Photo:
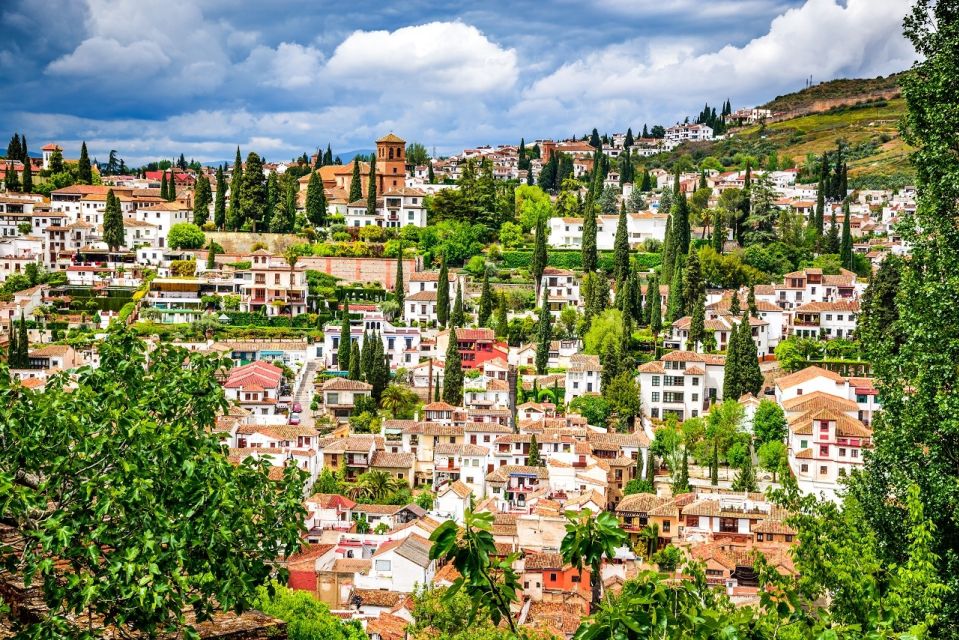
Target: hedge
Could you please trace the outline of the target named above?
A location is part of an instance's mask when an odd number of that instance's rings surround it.
[[[117,319],[121,324],[125,324],[136,307],[136,303],[131,301],[125,304],[120,310],[117,315]]]
[[[549,249],[547,256],[547,265],[551,267],[574,270],[582,270],[582,251],[573,249]],[[525,250],[503,250],[502,255],[503,265],[508,268],[531,268],[533,251]],[[644,270],[651,270],[661,264],[661,254],[636,252],[631,254],[634,263]],[[611,273],[614,269],[614,251],[603,251],[598,253],[598,262],[601,269]]]

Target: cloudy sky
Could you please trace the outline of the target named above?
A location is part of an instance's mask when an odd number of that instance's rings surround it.
[[[373,139],[389,131],[447,153],[474,145],[580,134],[593,128],[613,132],[655,123],[670,124],[698,111],[705,100],[717,106],[729,96],[734,107],[750,106],[801,87],[810,75],[815,82],[840,77],[875,77],[908,68],[915,56],[900,31],[908,0],[449,0],[445,2],[361,0],[331,3],[326,0],[2,0],[0,8],[0,135],[24,131],[34,152],[48,140],[63,143],[68,157],[76,155],[80,140],[86,140],[91,154],[102,160],[115,148],[131,164],[180,154],[206,162],[232,158],[237,144],[278,161],[331,142],[334,152],[370,148]]]

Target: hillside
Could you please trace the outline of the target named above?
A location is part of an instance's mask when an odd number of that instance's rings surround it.
[[[810,154],[817,155],[836,148],[837,141],[842,140],[848,145],[847,154],[851,186],[862,188],[896,188],[913,182],[915,173],[909,161],[910,147],[902,140],[899,130],[899,122],[906,109],[897,86],[898,74],[884,78],[835,80],[776,98],[762,106],[781,112],[787,111],[789,116],[761,125],[755,125],[732,131],[728,139],[699,143],[685,144],[671,151],[651,158],[650,165],[671,167],[685,156],[697,163],[710,155],[728,167],[741,167],[747,157],[762,163],[774,152],[780,159],[785,157],[801,169]]]

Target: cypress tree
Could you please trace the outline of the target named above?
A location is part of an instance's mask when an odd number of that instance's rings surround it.
[[[334,164],[334,161],[330,143],[329,142],[323,157],[323,162],[324,166]]]
[[[444,257],[441,264],[438,282],[436,309],[438,326],[445,327],[449,321],[450,309],[449,289],[448,268]]]
[[[15,160],[8,157],[6,160],[5,185],[6,190],[12,192],[18,192],[20,189],[19,175],[15,168]]]
[[[78,163],[78,182],[82,184],[92,184],[92,169],[85,142],[84,140],[81,145],[80,155]]]
[[[348,376],[350,380],[361,380],[362,376],[361,368],[362,362],[360,348],[358,342],[353,342],[351,346]]]
[[[169,201],[168,192],[168,186],[166,176],[166,172],[164,171],[161,176],[160,197],[164,200]]]
[[[747,455],[743,463],[732,484],[732,490],[746,492],[757,492],[757,485],[755,475],[752,465],[751,455]]]
[[[740,323],[734,325],[731,334],[727,349],[725,361],[723,387],[723,398],[728,399],[737,400],[742,394],[742,375],[740,369],[741,358],[739,354],[741,341],[739,339],[740,327]]]
[[[226,208],[225,204],[226,186],[222,166],[218,166],[216,173],[216,192],[214,202],[214,224],[218,230],[223,230],[226,222]]]
[[[531,268],[535,286],[535,296],[538,297],[542,292],[542,278],[547,262],[546,233],[546,224],[544,216],[540,215],[536,221],[535,232],[535,242],[532,260]]]
[[[284,225],[282,219],[282,212],[277,216],[278,203],[280,198],[279,193],[279,187],[277,175],[275,171],[270,171],[266,183],[266,195],[263,221],[264,227],[272,229],[274,226],[281,230]],[[277,223],[272,222],[278,217]]]
[[[526,464],[527,466],[534,467],[542,466],[542,462],[539,453],[539,449],[535,433],[531,437]]]
[[[853,252],[851,232],[851,219],[848,197],[843,202],[843,216],[844,216],[839,254],[842,267],[852,270],[853,266]]]
[[[705,296],[705,286],[702,275],[698,252],[691,248],[685,263],[683,278],[683,299],[685,307],[682,315],[692,315],[694,309],[699,303],[700,298]]]
[[[649,280],[647,288],[647,305],[649,309],[649,326],[654,336],[658,336],[662,329],[662,311],[661,298],[659,290],[659,281],[655,273]]]
[[[751,393],[755,395],[759,394],[763,383],[763,376],[759,366],[757,348],[753,339],[748,315],[744,315],[741,320],[740,339],[741,343],[737,351],[739,359],[740,393]]]
[[[461,287],[457,284],[455,297],[452,311],[450,315],[450,325],[453,327],[463,327],[465,324],[465,313]]]
[[[211,195],[211,189],[209,181],[205,175],[201,174],[197,179],[194,193],[193,212],[193,223],[198,226],[203,226],[207,221],[209,217],[209,207]]]
[[[382,339],[378,333],[374,333],[373,337],[374,343],[371,348],[372,356],[371,370],[369,383],[373,386],[371,392],[372,396],[378,403],[383,391],[389,385],[390,371],[389,366],[386,360],[384,344]]]
[[[676,495],[690,492],[691,488],[689,482],[688,455],[688,447],[684,446],[683,451],[682,464],[673,488],[673,494]]]
[[[344,301],[343,305],[339,344],[337,355],[337,365],[340,371],[348,371],[349,369],[351,354],[351,334],[348,302]],[[344,346],[347,351],[344,353]]]
[[[364,330],[362,341],[360,348],[360,356],[359,367],[360,379],[370,382],[373,374],[372,368],[374,355],[372,350],[373,344],[368,331]],[[351,359],[351,365],[353,364]]]
[[[705,329],[704,325],[705,319],[705,298],[702,294],[696,301],[693,307],[690,322],[690,326],[687,344],[687,349],[691,351],[699,351],[700,344],[704,341],[705,333]]]
[[[428,165],[428,180],[429,184],[435,184],[436,180],[433,165],[432,159],[430,159]]]
[[[375,155],[371,157],[368,180],[367,199],[367,204],[366,213],[370,216],[375,216],[377,211],[376,204],[377,197],[376,174],[376,161]]]
[[[683,285],[684,273],[684,263],[682,254],[677,253],[673,270],[673,275],[670,285],[667,303],[667,320],[670,324],[681,318],[686,308],[684,297]]]
[[[312,172],[308,182],[305,206],[305,211],[307,219],[313,227],[320,227],[324,225],[326,220],[327,206],[323,184],[319,177],[319,172]]]
[[[713,249],[717,254],[722,255],[725,242],[726,229],[725,228],[725,217],[720,209],[716,209],[714,216],[713,230],[711,238],[711,245]]]
[[[8,342],[7,363],[9,368],[18,368],[18,360],[19,354],[16,342],[17,338],[17,334],[14,329],[14,322],[12,318],[9,321],[8,334],[9,338]]]
[[[589,273],[596,270],[598,262],[596,240],[597,229],[596,212],[593,199],[590,195],[587,195],[584,210],[584,217],[582,241],[582,263],[584,272]]]
[[[405,288],[403,264],[404,246],[401,240],[398,250],[397,259],[396,274],[394,286],[394,296],[399,308],[400,317],[404,315],[405,297]]]
[[[124,245],[124,223],[119,200],[114,194],[111,188],[107,194],[103,226],[103,240],[112,252]]]
[[[830,254],[838,253],[840,249],[840,242],[839,229],[836,218],[835,208],[833,208],[831,214],[830,227],[824,245],[824,252]]]
[[[206,270],[212,270],[216,268],[216,264],[215,260],[217,245],[211,240],[208,246],[206,262]]]
[[[753,317],[758,317],[755,295],[754,285],[750,285],[747,298],[747,304],[749,315]]]
[[[738,317],[741,312],[741,304],[738,289],[734,289],[732,293],[729,312],[733,315]]]
[[[634,139],[633,134],[631,128],[628,128],[623,144],[624,148],[628,149],[634,145]]]
[[[496,336],[503,337],[508,336],[508,318],[507,313],[506,298],[504,293],[500,293],[497,297],[498,297],[495,332]]]
[[[362,187],[360,169],[360,163],[359,158],[354,158],[353,163],[349,195],[349,201],[351,204],[361,199],[362,199]]]
[[[488,272],[484,270],[483,282],[478,312],[478,325],[482,327],[488,327],[493,310],[493,299],[492,290],[490,285]]]
[[[634,288],[636,283],[634,274],[627,267],[627,274],[621,283],[617,284],[615,304],[617,308],[626,316],[633,317],[635,313],[635,295]]]
[[[630,260],[626,210],[624,200],[621,204],[614,245],[614,277],[616,281],[617,291],[620,288],[629,272],[629,260]]]
[[[439,402],[441,399],[440,379],[438,375],[435,380],[433,398],[433,402]]]
[[[675,257],[673,250],[673,216],[671,215],[667,218],[662,247],[662,258],[661,275],[664,282],[671,280],[672,272],[672,268],[674,263]]]
[[[226,221],[227,230],[236,231],[242,226],[243,220],[241,205],[241,195],[243,179],[243,169],[241,156],[239,147],[237,147],[236,155],[231,180],[229,192],[230,196],[229,206]]]
[[[824,230],[825,189],[823,178],[821,176],[818,184],[816,206],[813,219],[813,224],[815,231],[817,249],[821,247]]]
[[[23,155],[19,133],[15,133],[8,144],[7,151],[5,157],[7,159],[20,159]]]
[[[172,202],[176,200],[177,196],[175,181],[175,172],[171,169],[170,173],[170,177],[167,186],[167,196],[168,200]]]
[[[647,192],[651,190],[652,184],[651,177],[648,170],[644,167],[640,188],[640,192]]]
[[[714,440],[713,453],[710,465],[710,484],[717,487],[719,479],[718,475],[719,467],[718,447],[718,443]]]
[[[29,368],[29,338],[23,310],[21,310],[19,325],[19,332],[17,340],[18,364],[20,368]]]
[[[455,326],[449,331],[449,341],[446,353],[445,370],[443,385],[443,401],[454,406],[458,406],[462,403],[463,381],[463,375],[461,359],[461,355],[459,351]]]
[[[26,156],[23,161],[24,166],[22,178],[22,189],[23,193],[33,193],[32,168],[32,164],[29,156]]]
[[[647,450],[646,473],[646,480],[655,488],[655,480],[656,462],[655,455],[651,447]]]
[[[552,337],[552,318],[546,302],[544,301],[540,310],[539,320],[537,330],[537,347],[535,360],[536,370],[539,375],[544,375],[547,369],[550,345]]]
[[[689,210],[688,203],[685,193],[679,193],[673,208],[673,215],[674,221],[672,227],[673,240],[672,245],[672,249],[676,255],[685,255],[689,250],[691,239],[691,230],[689,218]]]

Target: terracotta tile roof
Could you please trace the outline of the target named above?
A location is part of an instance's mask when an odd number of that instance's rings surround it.
[[[458,480],[457,480],[440,489],[439,493],[444,494],[448,491],[452,491],[461,498],[468,498],[472,491],[468,486]]]
[[[784,521],[769,518],[755,523],[751,527],[752,533],[776,534],[793,535],[797,534],[796,530],[789,526]]]
[[[624,497],[619,503],[616,508],[616,513],[648,513],[650,509],[657,508],[669,499],[659,497],[655,494],[645,493],[639,493]]]
[[[796,453],[795,457],[798,459],[812,459],[812,449],[807,448],[800,451]]]
[[[382,451],[376,451],[373,456],[370,462],[370,466],[376,468],[396,468],[409,469],[414,466],[416,458],[415,454],[406,452],[393,453]]]
[[[366,628],[366,634],[371,636],[375,634],[382,640],[404,640],[407,636],[406,631],[408,623],[406,619],[387,612],[382,612],[379,616],[368,621]]]
[[[577,353],[570,357],[569,371],[573,372],[596,371],[602,371],[602,367],[598,356],[594,355],[589,355]]]
[[[338,509],[349,510],[356,506],[356,502],[340,494],[334,494],[316,493],[305,501],[317,504],[320,508],[327,509]]]
[[[840,384],[847,382],[843,377],[836,373],[818,366],[811,366],[794,373],[781,377],[776,380],[776,385],[783,389],[792,387],[809,381],[821,376]]]
[[[860,305],[858,300],[848,301],[842,300],[831,302],[813,302],[807,303],[795,308],[793,312],[798,313],[833,312],[849,312],[858,313],[860,310]]]
[[[332,571],[338,573],[368,573],[372,565],[371,559],[347,558],[340,558],[335,560],[331,568]]]
[[[372,391],[372,385],[362,381],[356,380],[352,380],[345,378],[335,377],[324,381],[320,388],[324,391]]]
[[[844,412],[851,411],[858,411],[858,405],[853,401],[845,398],[819,391],[808,394],[800,395],[782,402],[783,409],[788,412],[805,412],[827,408],[833,409]]]
[[[395,606],[406,596],[398,592],[381,589],[365,589],[353,588],[353,595],[359,598],[361,602],[361,606],[387,607],[391,608]]]
[[[551,569],[561,569],[567,565],[563,560],[561,554],[557,553],[550,553],[533,553],[526,556],[525,561],[525,567],[527,571]]]

